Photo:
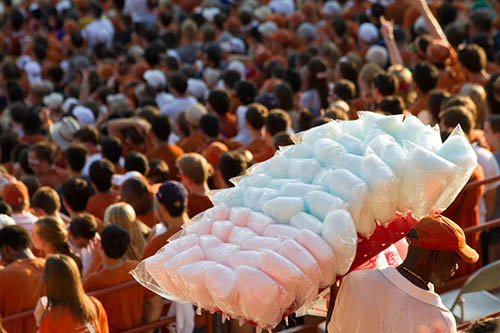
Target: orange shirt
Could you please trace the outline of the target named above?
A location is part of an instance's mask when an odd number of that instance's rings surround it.
[[[45,259],[41,258],[25,259],[15,261],[4,268],[0,270],[0,317],[4,317],[25,311],[34,309],[40,297],[45,294],[42,276],[44,271]],[[36,332],[36,322],[33,316],[23,319],[14,321],[3,324],[6,331],[10,333],[15,333]]]
[[[155,210],[153,210],[141,215],[137,215],[137,219],[145,224],[149,227],[151,228],[158,223],[158,219],[157,221],[154,211]]]
[[[144,252],[142,259],[143,260],[152,256],[165,245],[166,245],[169,238],[178,232],[182,230],[182,228],[178,227],[179,228],[175,228],[167,230],[166,232],[156,236],[151,239],[146,246]]]
[[[67,180],[68,174],[65,170],[55,167],[54,169],[49,172],[39,175],[37,175],[37,178],[40,183],[41,186],[48,186],[54,189],[55,189],[60,185],[64,183]]]
[[[107,314],[110,332],[118,332],[132,328],[140,325],[142,320],[143,306],[145,297],[153,297],[154,293],[147,293],[145,288],[138,284],[136,286],[109,294],[97,297],[102,304]],[[129,281],[134,280],[133,276],[128,273],[137,267],[138,261],[126,260],[122,266],[111,270],[103,269],[86,277],[83,282],[84,291],[88,292],[114,286]]]
[[[205,147],[205,141],[206,139],[204,134],[200,132],[197,132],[192,134],[185,138],[180,141],[179,141],[178,145],[185,153],[198,152]]]
[[[87,203],[86,210],[89,213],[102,220],[104,219],[104,214],[106,209],[111,205],[119,201],[119,193],[115,191],[104,193],[96,193],[90,197]]]
[[[188,214],[190,218],[192,218],[198,214],[212,207],[213,207],[213,203],[209,199],[208,195],[201,195],[193,193],[190,193],[188,197]]]
[[[166,144],[159,147],[147,153],[146,156],[149,160],[156,159],[160,159],[166,162],[169,168],[169,172],[168,177],[169,180],[177,180],[178,170],[176,166],[176,162],[177,158],[178,158],[184,154],[184,152],[179,146]]]
[[[97,307],[97,318],[93,322],[86,325],[83,325],[75,319],[67,307],[57,307],[48,311],[42,318],[39,329],[39,333],[65,333],[69,332],[82,333],[89,333],[93,332],[98,333],[109,333],[107,317],[106,313],[100,301],[93,297],[90,297],[93,302]],[[91,326],[94,330],[92,331],[86,326]]]

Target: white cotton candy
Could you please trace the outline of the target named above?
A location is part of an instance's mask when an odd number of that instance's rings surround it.
[[[477,155],[464,135],[459,125],[458,125],[443,144],[436,154],[441,157],[462,168],[461,172],[449,184],[437,202],[436,207],[441,210],[445,210],[455,199],[463,187],[468,181],[477,164]]]
[[[365,136],[364,132],[364,128],[362,119],[356,119],[358,120],[350,121],[340,121],[339,124],[343,134],[348,134],[357,138],[362,141],[364,140]]]
[[[225,204],[229,207],[235,207],[242,206],[244,201],[244,194],[245,192],[243,188],[237,187],[232,188],[222,189],[217,191],[210,199],[213,203],[215,205]]]
[[[323,221],[327,214],[331,211],[335,209],[347,209],[347,204],[343,200],[338,197],[326,192],[318,191],[314,191],[307,194],[306,199],[306,203],[309,209],[310,213],[321,221]],[[327,184],[329,182],[326,180]]]
[[[213,221],[227,220],[229,218],[229,214],[230,210],[228,206],[224,204],[219,204],[209,209],[204,212],[204,218],[206,214],[206,216]]]
[[[352,215],[357,232],[364,236],[370,236],[375,229],[376,225],[373,213],[371,201],[368,188],[364,181],[346,169],[337,169],[330,174],[328,178],[331,193],[339,197],[348,204],[348,208]]]
[[[284,289],[263,272],[257,269],[245,266],[241,266],[236,269],[237,290],[240,296],[240,308],[245,318],[250,318],[261,327],[271,328],[282,319],[281,311],[287,308],[287,304],[282,304],[283,300],[287,295]]]
[[[364,133],[366,134],[373,128],[379,128],[385,132],[392,136],[395,135],[403,123],[404,115],[400,114],[400,115],[385,116],[374,112],[366,111],[358,112],[359,117],[363,122]]]
[[[292,226],[298,229],[307,229],[315,233],[316,234],[321,234],[321,221],[319,220],[315,217],[311,215],[304,212],[300,212],[296,214],[290,219],[290,226]]]
[[[361,146],[363,142],[359,139],[349,134],[344,134],[338,139],[338,143],[342,145],[349,153],[356,155],[362,155],[362,151]]]
[[[276,155],[264,162],[258,164],[254,167],[250,169],[252,173],[257,174],[263,174],[269,176],[273,178],[288,178],[288,168],[289,158],[284,155]]]
[[[284,186],[288,184],[295,183],[304,184],[303,182],[297,179],[275,179],[266,185],[270,188],[279,191],[280,193],[283,187]]]
[[[320,281],[322,280],[322,276],[321,271],[316,260],[311,253],[293,239],[287,239],[282,242],[279,248],[278,253],[282,255],[289,260],[302,271],[307,278],[311,281],[316,289],[312,297],[306,300],[307,303],[311,302],[317,294],[319,286]]]
[[[263,213],[253,212],[249,215],[247,227],[259,235],[263,235],[264,232],[267,227],[268,226],[275,223],[273,219]]]
[[[309,184],[297,183],[288,183],[283,186],[281,190],[281,194],[282,196],[293,197],[302,197],[306,196],[309,192],[314,191],[321,191],[323,187]]]
[[[314,158],[319,162],[325,165],[332,165],[344,155],[348,152],[344,146],[337,142],[331,139],[323,138],[316,141],[313,146],[314,148]]]
[[[264,232],[264,236],[266,237],[277,238],[282,237],[295,238],[299,230],[295,227],[289,225],[277,224],[272,224],[274,225],[269,225]]]
[[[238,187],[267,187],[270,181],[274,180],[273,179],[272,177],[262,174],[252,174],[241,177],[237,183]]]
[[[335,168],[329,167],[324,167],[319,170],[316,174],[313,180],[312,184],[314,185],[321,186],[323,191],[329,191],[329,185],[327,179],[327,178],[329,174]]]
[[[327,244],[323,238],[308,230],[303,229],[299,231],[295,238],[297,242],[309,251],[316,260],[321,270],[322,276],[320,283],[320,288],[325,288],[329,286],[334,282],[336,275],[336,261],[332,248]]]
[[[267,202],[272,199],[276,198],[280,194],[277,190],[265,188],[255,188],[249,187],[251,188],[245,188],[244,205],[249,208],[253,210],[258,212],[262,211],[262,206]]]
[[[313,148],[310,144],[305,143],[294,145],[283,147],[282,154],[291,159],[302,158],[312,158],[313,156]]]
[[[335,140],[340,136],[341,132],[341,128],[337,122],[328,122],[326,124],[312,128],[304,132],[298,134],[297,136],[300,142],[305,143],[313,143],[320,139],[327,138]]]
[[[208,260],[217,262],[224,265],[229,265],[228,259],[231,254],[241,251],[240,247],[234,244],[226,243],[222,243],[220,244],[208,249],[206,252],[206,259]]]
[[[313,159],[291,159],[288,165],[288,177],[294,179],[298,179],[306,183],[311,183],[314,177],[318,171],[321,167],[321,164],[317,161]]]
[[[244,227],[234,227],[231,232],[228,238],[228,242],[232,244],[235,244],[241,246],[249,239],[258,235],[255,232],[248,228]]]
[[[230,221],[215,221],[212,226],[212,229],[211,234],[217,237],[223,241],[223,242],[227,242],[227,240],[234,226],[234,224]]]
[[[335,256],[336,263],[335,266],[338,275],[343,275],[347,273],[355,257],[357,244],[357,239],[356,228],[349,212],[345,210],[334,210],[327,215],[322,225],[322,237],[331,247]]]
[[[347,153],[339,160],[334,164],[336,168],[349,170],[350,172],[359,177],[361,176],[361,172],[362,156],[355,155],[350,153]]]
[[[430,213],[452,178],[454,178],[462,169],[454,164],[440,157],[431,151],[421,147],[415,146],[412,149],[405,164],[405,169],[400,186],[400,207],[404,207],[410,210],[415,218],[420,218]]]
[[[232,269],[226,266],[217,263],[216,265],[208,267],[206,271],[205,283],[208,291],[215,303],[216,307],[220,309],[223,313],[229,314],[235,317],[239,317],[242,315],[238,300],[238,295],[236,275]]]
[[[289,260],[274,251],[263,249],[265,250],[261,250],[262,255],[261,260],[261,270],[267,274],[285,288],[289,297],[285,300],[285,304],[295,304],[296,306],[300,306],[306,302],[310,298],[315,296],[315,287],[311,281],[306,277],[302,271]]]
[[[191,302],[196,305],[204,308],[210,311],[215,311],[214,302],[206,286],[206,272],[208,268],[217,265],[217,263],[213,261],[201,261],[182,266],[176,271],[186,289],[186,296],[189,300]]]
[[[240,266],[245,266],[252,267],[257,269],[261,269],[262,261],[262,253],[258,251],[240,251],[231,254],[228,259],[229,265],[231,268],[235,269]]]
[[[262,249],[266,249],[277,252],[282,242],[283,241],[273,237],[264,237],[258,236],[250,239],[244,244],[243,245],[242,249],[245,250],[253,250],[253,251]]]
[[[278,223],[284,224],[288,224],[291,217],[299,212],[304,210],[304,201],[302,198],[292,197],[280,197],[275,198],[268,201],[262,205],[262,211],[268,215],[272,218]]]
[[[205,252],[210,248],[214,247],[222,243],[222,240],[217,237],[213,235],[201,235],[200,238],[199,244],[201,249],[202,249],[203,253],[207,253]]]
[[[232,221],[235,226],[244,227],[248,226],[247,225],[248,219],[252,211],[251,209],[244,207],[234,207],[236,208],[232,208],[230,213],[229,220]]]
[[[398,204],[398,182],[391,168],[386,164],[376,155],[373,153],[367,153],[363,159],[361,170],[362,178],[368,186],[374,215],[377,220],[381,223],[390,223],[396,216],[396,208]]]

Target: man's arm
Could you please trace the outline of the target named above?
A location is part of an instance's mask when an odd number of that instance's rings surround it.
[[[159,320],[162,312],[163,306],[163,302],[160,296],[156,295],[150,298],[146,298],[144,306],[145,306],[145,321],[146,323],[150,323]],[[146,332],[149,333],[153,333],[154,329],[151,330]]]

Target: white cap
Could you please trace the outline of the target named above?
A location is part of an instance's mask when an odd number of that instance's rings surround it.
[[[42,71],[41,67],[39,63],[34,61],[29,61],[24,65],[24,70],[27,76],[29,83],[32,84],[36,83],[41,82],[42,77],[41,73]]]
[[[161,89],[165,88],[167,80],[165,75],[162,71],[155,69],[151,70],[147,70],[143,75],[144,80],[151,86],[156,89]]]
[[[88,125],[94,125],[95,123],[95,117],[93,113],[89,108],[79,105],[74,108],[72,112],[75,117],[82,123]]]
[[[126,181],[133,178],[137,178],[144,179],[144,177],[140,172],[136,171],[129,171],[122,175],[120,175],[116,174],[112,176],[112,184],[119,187],[123,185]]]
[[[187,91],[193,96],[200,100],[204,99],[208,92],[208,89],[206,84],[202,81],[198,79],[189,78],[187,81]]]
[[[379,36],[378,30],[375,25],[371,23],[366,22],[362,24],[361,24],[358,30],[358,35],[359,39],[366,43],[372,44],[376,42],[378,40]]]
[[[71,106],[73,105],[77,105],[79,102],[76,98],[72,97],[69,97],[63,102],[62,107],[64,113],[68,113]]]
[[[55,109],[59,108],[63,102],[63,95],[59,93],[55,92],[53,92],[43,98],[43,103],[50,108]]]

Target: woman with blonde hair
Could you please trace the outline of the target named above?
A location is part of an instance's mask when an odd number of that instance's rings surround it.
[[[102,305],[96,298],[87,296],[84,291],[81,283],[78,268],[73,260],[69,256],[57,254],[48,258],[45,265],[44,278],[47,296],[40,299],[34,313],[39,328],[38,332],[42,333],[77,332],[82,333],[86,332],[105,333],[109,333],[107,317],[106,313]]]
[[[106,209],[104,216],[104,224],[116,224],[122,226],[129,234],[131,238],[131,242],[124,257],[129,260],[135,260],[140,261],[142,257],[146,243],[144,236],[141,230],[148,227],[144,225],[138,220],[137,220],[135,212],[131,205],[123,202],[119,202],[111,205]]]
[[[53,217],[44,217],[35,222],[33,230],[33,242],[36,249],[43,251],[45,257],[55,254],[63,254],[68,256],[74,260],[80,272],[82,272],[82,264],[81,259],[72,252],[68,243],[68,233],[64,223],[60,220]]]

